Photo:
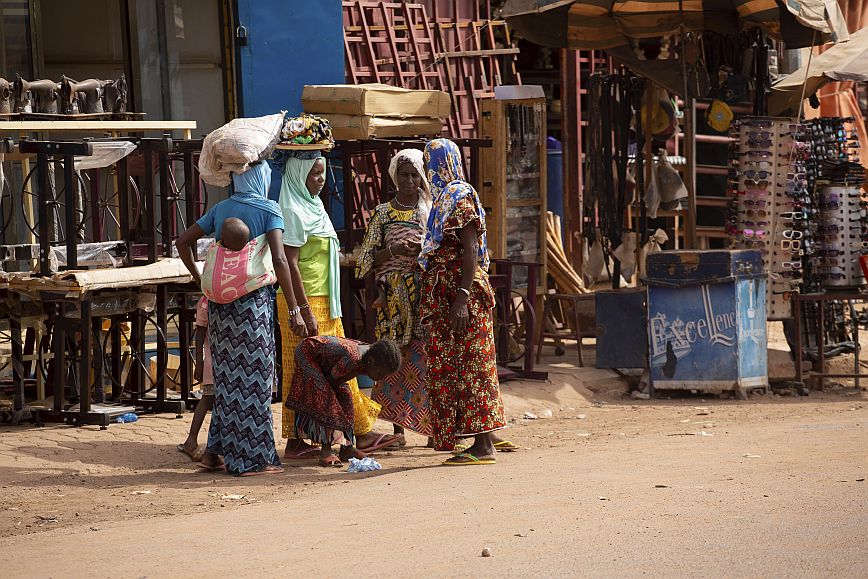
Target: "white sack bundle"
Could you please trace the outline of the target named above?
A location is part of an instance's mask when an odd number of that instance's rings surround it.
[[[208,184],[225,187],[231,182],[231,173],[242,173],[248,169],[250,164],[268,158],[271,154],[275,144],[279,141],[285,112],[254,118],[241,118],[235,119],[208,134],[204,140],[199,162],[200,177]]]

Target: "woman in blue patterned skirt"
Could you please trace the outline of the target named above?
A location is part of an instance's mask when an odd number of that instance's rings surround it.
[[[263,287],[226,304],[209,303],[209,336],[215,385],[215,398],[206,451],[199,466],[208,470],[226,470],[231,474],[245,476],[283,472],[276,450],[272,424],[271,399],[275,367],[275,353],[273,307],[273,288]],[[294,303],[289,269],[282,246],[283,218],[278,204],[266,198],[271,171],[267,164],[261,162],[240,175],[233,174],[234,193],[229,199],[217,204],[177,239],[176,244],[181,258],[196,281],[200,282],[191,247],[201,237],[213,233],[218,242],[221,238],[221,227],[227,218],[233,217],[242,220],[249,230],[249,240],[265,234],[270,247],[278,282],[288,295],[289,302]],[[291,320],[294,328],[305,327],[297,308]]]

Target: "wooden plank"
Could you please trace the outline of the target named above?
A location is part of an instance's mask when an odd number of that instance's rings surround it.
[[[0,121],[0,131],[31,132],[44,131],[146,131],[169,130],[190,130],[198,128],[196,120],[182,121],[101,121],[69,120],[67,121]]]
[[[438,57],[456,58],[459,57],[481,57],[488,56],[511,55],[519,54],[521,49],[515,48],[500,48],[498,49],[485,49],[465,51],[449,52],[440,53]]]

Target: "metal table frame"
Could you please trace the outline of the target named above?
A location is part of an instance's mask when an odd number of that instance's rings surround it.
[[[803,362],[803,328],[802,303],[814,302],[818,304],[818,315],[817,322],[819,329],[817,336],[817,341],[819,372],[812,373],[818,378],[820,390],[824,387],[825,378],[849,378],[854,380],[856,389],[860,389],[860,379],[868,376],[867,374],[860,373],[860,356],[861,348],[859,344],[858,329],[858,322],[853,327],[853,337],[856,348],[854,355],[854,373],[825,373],[825,338],[823,329],[825,320],[824,303],[832,301],[868,301],[868,293],[864,293],[857,290],[850,291],[834,291],[821,294],[792,294],[791,298],[796,328],[796,351],[795,360],[796,380],[804,385],[806,375]]]

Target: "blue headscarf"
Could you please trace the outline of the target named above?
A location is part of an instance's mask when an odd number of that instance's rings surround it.
[[[423,269],[427,268],[428,256],[440,247],[445,233],[445,225],[458,202],[468,197],[474,202],[479,218],[479,246],[477,262],[486,271],[489,265],[485,227],[485,213],[476,190],[465,181],[460,150],[455,143],[447,139],[434,139],[425,146],[424,158],[433,200],[432,208],[429,215],[426,234],[418,260]]]
[[[233,200],[249,205],[268,212],[282,218],[282,213],[278,204],[274,201],[267,198],[268,191],[271,183],[271,168],[267,163],[263,162],[252,166],[246,171],[239,174],[233,172],[232,177],[234,189]]]

